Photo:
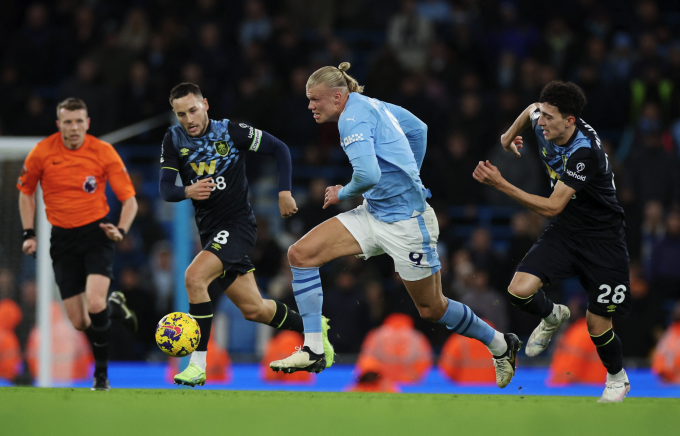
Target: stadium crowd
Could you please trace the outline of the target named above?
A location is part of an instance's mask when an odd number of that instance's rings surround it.
[[[336,127],[315,124],[307,108],[304,85],[310,73],[321,66],[352,62],[351,74],[366,86],[365,94],[405,107],[429,125],[428,148],[421,174],[439,219],[444,294],[464,303],[498,328],[527,338],[536,324],[507,303],[505,292],[515,267],[547,224],[540,216],[527,212],[499,193],[474,181],[471,174],[479,160],[490,159],[510,182],[526,191],[547,196],[550,191],[530,134],[521,160],[502,152],[498,138],[551,79],[571,80],[583,88],[589,101],[582,116],[600,134],[614,170],[619,202],[625,208],[634,308],[628,320],[614,320],[627,357],[647,357],[664,330],[673,320],[673,306],[680,298],[680,83],[680,6],[656,0],[572,0],[560,2],[469,0],[372,0],[321,0],[171,1],[60,0],[44,4],[4,0],[0,12],[0,68],[0,135],[46,136],[54,132],[55,102],[71,96],[86,100],[92,120],[91,133],[97,136],[170,110],[167,99],[170,88],[181,81],[197,82],[210,102],[210,117],[243,121],[275,135],[289,145],[294,161],[294,192],[301,210],[286,222],[263,206],[272,174],[265,158],[248,158],[248,170],[254,208],[259,214],[258,243],[252,257],[262,292],[295,307],[285,253],[290,244],[320,222],[339,213],[338,207],[321,210],[326,185],[349,182],[350,168],[339,148]],[[173,282],[171,235],[164,223],[166,207],[157,195],[157,163],[163,131],[156,129],[116,146],[125,159],[127,149],[135,161],[126,161],[138,192],[139,212],[129,235],[117,246],[114,287],[124,290],[141,323],[137,336],[118,329],[112,359],[152,359],[160,356],[152,335],[157,320],[171,309]],[[408,313],[438,351],[450,333],[442,326],[422,322],[386,255],[367,262],[346,257],[321,269],[325,290],[324,314],[332,320],[335,349],[340,353],[357,353],[366,334],[393,312]],[[20,251],[3,234],[0,238],[0,298],[14,299],[22,306],[23,322],[17,330],[23,345],[35,320],[35,286],[28,257],[20,269],[9,267]],[[573,312],[585,314],[586,296],[575,279],[545,289],[554,301],[568,303]],[[14,176],[5,165],[2,172],[3,222],[13,222],[12,232],[20,234]],[[231,340],[231,352],[254,352],[254,334]],[[231,310],[226,301],[219,306],[225,314]],[[253,328],[238,322],[237,331]]]

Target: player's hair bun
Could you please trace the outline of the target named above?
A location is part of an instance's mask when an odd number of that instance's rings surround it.
[[[348,71],[351,66],[352,65],[348,62],[343,62],[339,65],[338,69],[344,71]]]

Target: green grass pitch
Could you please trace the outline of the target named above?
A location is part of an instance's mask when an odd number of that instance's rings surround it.
[[[227,391],[190,389],[176,390],[155,390],[119,389],[108,392],[94,392],[83,389],[0,388],[0,435],[70,436],[152,435],[266,435],[277,436],[309,434],[326,436],[341,435],[520,435],[526,436],[591,435],[680,435],[680,399],[627,398],[622,404],[596,404],[597,398],[581,397],[390,394]]]

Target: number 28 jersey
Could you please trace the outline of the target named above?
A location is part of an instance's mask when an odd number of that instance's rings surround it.
[[[211,120],[205,134],[200,137],[190,137],[181,126],[173,126],[168,129],[162,143],[161,168],[170,169],[178,171],[183,185],[188,186],[195,183],[199,180],[211,177],[217,185],[208,199],[200,201],[192,200],[195,210],[196,221],[200,234],[208,232],[228,219],[253,216],[253,212],[248,200],[248,184],[245,172],[245,151],[257,152],[262,139],[261,131],[245,124],[237,124],[225,119],[221,121]]]

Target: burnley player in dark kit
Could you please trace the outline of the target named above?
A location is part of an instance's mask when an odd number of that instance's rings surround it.
[[[616,190],[611,166],[595,130],[579,118],[587,99],[583,92],[576,84],[553,81],[542,90],[539,101],[526,108],[501,139],[502,147],[519,157],[523,142],[520,132],[531,126],[538,140],[539,154],[554,190],[549,198],[529,194],[508,183],[489,161],[479,163],[473,174],[477,181],[496,188],[527,208],[553,220],[520,263],[508,289],[510,302],[523,311],[543,318],[531,335],[525,353],[532,358],[546,349],[553,334],[571,316],[566,306],[554,303],[547,298],[541,287],[576,275],[588,294],[587,325],[590,336],[607,371],[606,386],[599,402],[621,402],[630,390],[628,378],[622,366],[622,343],[613,330],[612,315],[626,316],[630,312],[629,259],[624,230],[624,214],[616,199]]]
[[[186,369],[174,377],[175,383],[192,386],[205,384],[207,347],[212,325],[213,309],[210,295],[223,291],[240,310],[245,319],[270,325],[275,328],[304,332],[301,315],[280,302],[262,299],[252,273],[255,269],[248,256],[255,246],[257,229],[254,213],[248,201],[248,184],[245,173],[245,152],[272,155],[275,159],[279,177],[279,205],[281,216],[286,219],[298,211],[291,193],[291,179],[292,167],[289,149],[284,143],[267,133],[243,123],[235,123],[227,119],[213,120],[208,118],[209,103],[196,84],[182,83],[172,89],[169,99],[180,125],[169,128],[163,140],[160,176],[160,194],[165,201],[174,202],[191,199],[195,209],[196,221],[203,249],[195,258],[185,273],[185,282],[190,308],[189,312],[198,322],[201,332],[201,340]],[[334,352],[328,338],[328,320],[324,318],[323,336],[327,368],[333,364]],[[175,182],[178,174],[184,186],[176,186]]]

